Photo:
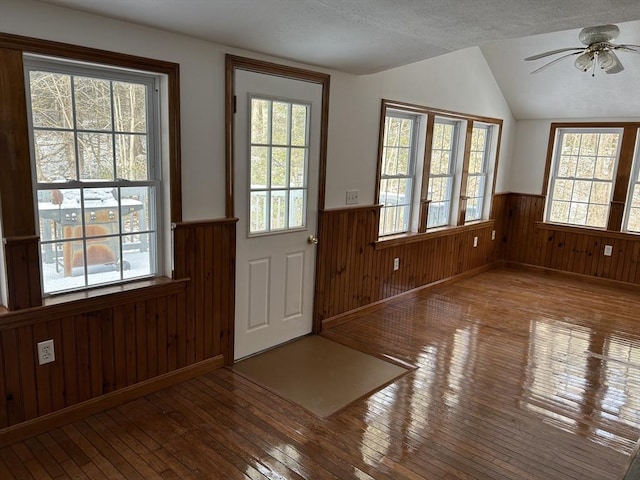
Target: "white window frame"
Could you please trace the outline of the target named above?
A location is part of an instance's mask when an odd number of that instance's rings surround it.
[[[548,182],[547,199],[545,209],[545,222],[549,223],[567,225],[586,228],[593,228],[603,230],[607,229],[610,213],[611,204],[617,179],[617,173],[620,156],[620,151],[623,138],[623,128],[615,127],[577,127],[575,128],[558,128],[555,133],[551,168]],[[569,134],[605,134],[614,133],[619,135],[619,139],[615,156],[613,171],[612,177],[610,181],[578,177],[574,176],[570,177],[559,177],[558,172],[560,161],[560,153],[562,148],[564,135]],[[560,179],[562,180],[579,181],[588,181],[592,183],[597,182],[611,184],[609,198],[606,204],[593,204],[607,206],[606,222],[602,227],[580,223],[570,222],[570,212],[566,222],[551,221],[551,215],[554,198],[553,197],[556,181]],[[573,203],[579,203],[584,204],[584,202],[574,202],[572,200],[568,202],[570,210]],[[587,202],[587,208],[593,203]]]
[[[381,183],[384,178],[385,130],[389,112],[398,113],[417,118],[415,138],[415,148],[413,180],[413,202],[411,206],[410,217],[407,222],[410,226],[410,230],[386,235],[382,228],[383,216],[381,210],[378,238],[383,239],[392,235],[402,236],[402,234],[416,233],[420,234],[488,219],[491,207],[491,199],[494,192],[503,120],[486,117],[482,117],[383,99],[378,142],[378,162],[376,199],[377,203],[383,203]],[[431,176],[430,172],[433,149],[432,138],[436,121],[456,124],[457,135],[453,143],[453,159],[449,166],[451,170],[452,180],[451,199],[448,223],[440,225],[429,224],[429,210],[433,197],[430,191]],[[468,181],[467,169],[470,151],[466,143],[470,128],[474,125],[480,125],[487,130],[487,139],[483,156],[482,175],[484,179],[478,219],[468,221],[462,214],[465,202],[463,194],[466,186],[462,180]],[[445,175],[434,175],[434,179]]]
[[[384,145],[384,140],[388,127],[387,118],[397,118],[405,120],[411,120],[413,124],[409,149],[408,162],[408,174],[386,175],[383,170],[384,158],[382,159],[378,195],[379,202],[383,205],[380,212],[380,237],[407,233],[412,227],[412,223],[414,207],[414,193],[416,190],[416,158],[418,147],[420,124],[420,115],[392,109],[387,109],[385,114],[382,155],[384,156],[385,148],[394,147],[401,148],[403,147],[392,145]],[[397,208],[399,204],[385,204],[386,198],[382,198],[382,184],[384,180],[391,180],[406,181],[410,182],[410,189],[406,192],[405,199],[406,203],[400,204],[408,210],[405,220],[401,228],[397,228],[392,231],[386,231],[382,229],[385,224],[387,214],[390,208]]]
[[[443,227],[450,225],[452,214],[454,210],[454,192],[459,189],[456,184],[456,180],[459,176],[457,173],[457,166],[459,162],[458,146],[459,138],[459,133],[461,129],[461,121],[449,118],[436,116],[434,122],[434,129],[436,124],[445,124],[453,126],[453,133],[451,141],[451,146],[448,152],[450,156],[449,171],[447,174],[433,174],[430,170],[429,175],[429,192],[428,199],[432,201],[429,205],[429,214],[427,220],[427,229]],[[433,203],[431,189],[431,180],[440,178],[448,178],[450,183],[450,194],[448,199],[449,205],[445,222],[443,223],[430,223],[431,219],[434,218],[433,213],[434,206],[440,202]],[[431,155],[431,163],[433,160],[433,155],[434,149],[432,144]],[[441,152],[446,150],[438,149]]]
[[[481,183],[480,192],[479,196],[475,197],[469,197],[467,188],[467,207],[465,213],[465,222],[481,221],[484,217],[487,187],[489,176],[488,174],[490,153],[492,150],[493,130],[492,125],[479,122],[473,122],[472,130],[481,129],[485,130],[485,142],[482,156],[481,171],[477,173],[468,173],[467,180],[467,186],[472,178],[478,179]],[[469,201],[473,199],[478,199],[478,206],[476,210],[479,216],[470,217]],[[470,150],[471,154],[474,151]]]
[[[636,135],[636,142],[633,159],[632,167],[628,189],[628,193],[625,205],[625,210],[622,228],[623,232],[635,234],[640,234],[640,229],[634,230],[629,229],[629,223],[631,216],[633,210],[637,210],[640,217],[640,207],[632,207],[632,203],[636,189],[638,190],[638,196],[640,196],[640,128],[639,128]]]
[[[161,113],[163,106],[160,101],[160,94],[163,77],[159,74],[103,65],[89,64],[81,62],[36,55],[24,54],[25,83],[27,94],[28,127],[31,147],[32,182],[34,190],[34,203],[36,210],[36,231],[40,232],[38,204],[38,192],[61,189],[76,189],[80,190],[113,188],[118,190],[138,187],[148,189],[149,218],[145,219],[149,228],[141,232],[123,231],[121,219],[119,222],[118,233],[108,235],[119,240],[119,253],[123,254],[123,238],[140,233],[149,234],[149,246],[151,259],[150,273],[137,276],[124,276],[125,264],[121,259],[118,265],[120,272],[120,280],[95,283],[89,280],[88,268],[84,267],[84,286],[45,291],[44,273],[42,254],[40,247],[40,272],[44,297],[72,291],[81,291],[107,285],[116,285],[151,277],[162,275],[165,268],[164,258],[165,254],[165,217],[163,203],[165,183],[162,178],[163,166],[162,158]],[[34,129],[57,130],[53,128],[33,127],[29,75],[30,71],[46,71],[65,75],[89,77],[104,80],[144,84],[147,88],[146,104],[148,180],[131,180],[118,178],[107,181],[90,181],[78,179],[70,179],[65,182],[38,182],[34,146]],[[98,237],[87,235],[84,227],[87,223],[83,222],[83,236],[77,239],[83,243],[84,265],[87,266],[87,241]],[[75,125],[69,129],[58,129],[75,134],[95,131],[79,128]],[[113,135],[119,134],[112,125],[111,129],[98,132]],[[40,245],[50,243],[55,245],[54,241],[42,240]],[[118,204],[122,209],[122,198],[118,195]],[[85,216],[89,213],[81,203]],[[77,165],[78,159],[76,155],[76,173],[79,174]]]
[[[307,230],[308,177],[310,137],[311,103],[278,97],[250,94],[248,103],[249,113],[248,117],[249,121],[249,158],[247,198],[247,218],[249,219],[248,238],[260,236],[286,233]],[[251,136],[252,108],[253,99],[270,102],[269,115],[269,122],[266,143],[253,143]],[[263,188],[255,188],[251,183],[251,152],[254,147],[267,147],[267,185]],[[287,143],[283,144],[273,143],[272,132],[273,102],[288,104],[288,124]],[[286,175],[288,185],[280,187],[272,187],[271,182],[272,148],[288,148],[286,156]],[[291,145],[292,124],[293,120],[291,112],[294,105],[306,107],[305,147]],[[272,228],[271,223],[271,196],[274,191],[286,191],[286,197],[286,226],[282,228]],[[251,226],[252,212],[251,193],[264,192],[267,199],[265,209],[265,229],[252,231]],[[290,187],[291,149],[304,149],[304,175],[302,187]],[[300,226],[290,226],[290,193],[293,189],[303,191],[303,220]]]

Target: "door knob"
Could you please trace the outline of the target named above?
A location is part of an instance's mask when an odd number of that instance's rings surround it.
[[[312,235],[310,235],[307,240],[307,243],[310,244],[317,245],[318,243],[318,239],[316,236]]]

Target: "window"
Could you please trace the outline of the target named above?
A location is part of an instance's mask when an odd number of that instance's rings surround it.
[[[161,173],[159,133],[159,76],[145,73],[28,56],[25,60],[25,66],[32,155],[33,176],[41,250],[41,272],[44,295],[156,275],[161,267],[158,230],[161,223]]]
[[[419,106],[383,100],[382,105],[382,120],[379,143],[379,156],[377,202],[381,204],[379,237],[410,232],[422,233],[429,229],[460,225],[488,218],[490,201],[493,190],[502,120],[471,116]],[[467,183],[462,185],[463,178]]]
[[[624,230],[629,232],[640,233],[640,133],[636,140],[634,168],[631,177],[629,189],[629,199],[627,203],[627,211],[625,217]]]
[[[470,148],[466,195],[467,197],[465,219],[467,221],[481,220],[483,213],[487,174],[487,168],[489,154],[490,130],[489,126],[474,123],[472,131],[471,144]]]
[[[436,118],[433,130],[433,135],[430,165],[428,195],[431,200],[427,222],[427,228],[446,226],[450,221],[451,207],[453,192],[453,183],[456,163],[457,123],[446,119]]]
[[[640,122],[609,122],[608,123],[583,125],[579,124],[559,123],[551,125],[550,142],[546,168],[546,201],[545,222],[634,233],[640,233],[640,175],[639,134]]]
[[[309,148],[309,105],[265,98],[251,97],[251,115],[250,210],[249,214],[250,234],[257,234],[303,228],[306,224],[307,178],[307,171]]]
[[[380,216],[380,236],[407,232],[410,226],[415,163],[417,116],[404,114],[394,111],[389,111],[385,117],[382,150],[382,160],[379,197],[379,202],[383,205]]]
[[[559,129],[557,136],[555,157],[549,192],[549,197],[547,218],[549,222],[602,228],[606,228],[609,215],[609,209],[612,198],[615,174],[622,134],[622,129]]]

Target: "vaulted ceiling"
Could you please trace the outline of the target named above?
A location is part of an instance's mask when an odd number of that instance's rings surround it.
[[[523,62],[522,58],[545,50],[578,45],[577,32],[583,26],[627,22],[621,28],[620,42],[640,44],[640,3],[636,0],[539,0],[535,1],[473,0],[130,0],[44,0],[51,3],[207,40],[217,43],[356,74],[369,74],[473,46],[480,46],[516,118],[589,117],[640,115],[640,55],[628,54],[621,58],[627,70],[617,75],[598,75],[594,78],[575,69],[570,59],[534,76],[528,74],[536,66]],[[600,92],[596,99],[591,92],[596,85]],[[629,103],[629,92],[639,98]],[[577,86],[588,80],[583,89]]]

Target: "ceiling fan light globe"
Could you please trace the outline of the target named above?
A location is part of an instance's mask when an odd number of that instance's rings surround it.
[[[587,71],[593,66],[594,58],[593,54],[590,52],[585,52],[576,57],[574,64],[576,68],[583,71]]]
[[[605,50],[599,53],[597,58],[598,64],[603,71],[608,71],[615,67],[617,63],[616,59],[611,52]]]

